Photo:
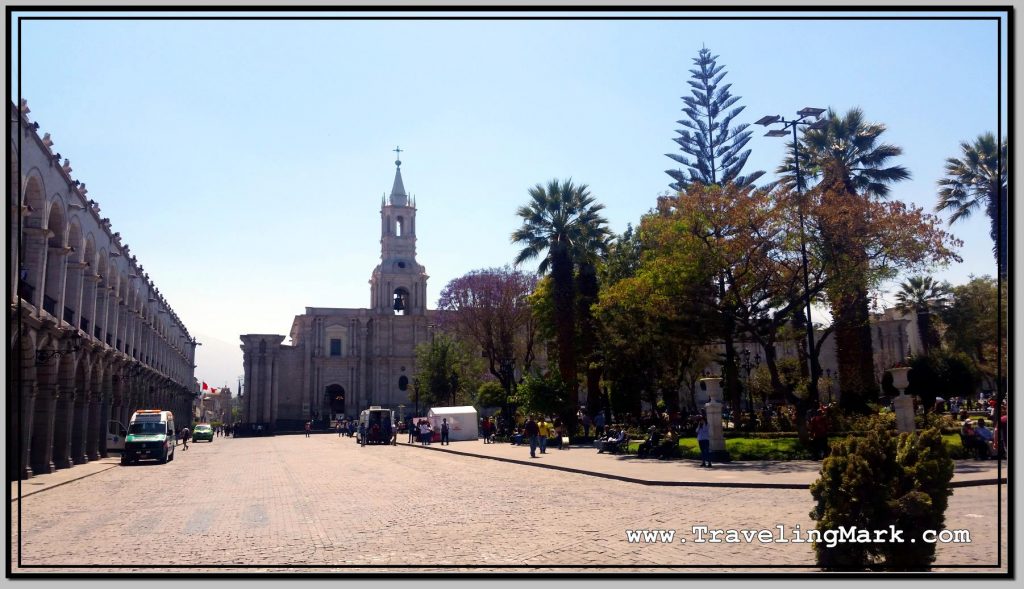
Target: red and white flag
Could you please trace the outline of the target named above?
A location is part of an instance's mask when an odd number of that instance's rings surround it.
[[[217,390],[216,388],[212,388],[212,387],[210,388],[211,394],[216,394]]]
[[[208,390],[209,387],[208,386],[206,382],[203,382],[202,385],[202,390]]]

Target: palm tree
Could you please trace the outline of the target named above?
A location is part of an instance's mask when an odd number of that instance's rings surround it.
[[[993,133],[989,132],[978,136],[973,145],[961,141],[962,159],[949,157],[946,161],[947,177],[939,180],[939,200],[936,211],[954,211],[949,220],[950,225],[968,217],[977,209],[983,206],[990,221],[990,236],[994,242],[993,249],[1000,274],[1005,276],[1007,269],[1007,231],[1008,227],[1007,194],[1007,143],[1005,139],[999,149]]]
[[[867,223],[867,219],[817,219],[822,249],[830,264],[832,275],[841,277],[829,291],[828,296],[835,326],[836,352],[839,359],[839,380],[843,407],[863,411],[867,402],[877,397],[869,316],[868,276],[869,262],[863,247],[856,241],[863,232],[857,228]],[[902,153],[901,148],[878,141],[886,128],[884,124],[867,122],[860,108],[854,108],[841,116],[831,109],[827,112],[824,125],[817,129],[806,129],[801,139],[801,170],[805,178],[820,180],[822,189],[826,187],[841,198],[883,198],[889,195],[889,184],[910,178],[909,172],[902,166],[885,166],[889,161]],[[788,183],[792,186],[793,158],[789,157],[777,171],[788,176]]]
[[[566,407],[563,417],[572,424],[575,420],[577,370],[575,332],[576,326],[574,270],[574,258],[605,231],[606,220],[599,214],[604,207],[591,196],[586,185],[574,185],[570,179],[563,182],[553,178],[546,186],[539,184],[529,190],[531,201],[517,210],[517,215],[523,219],[523,225],[511,235],[512,243],[524,245],[514,260],[516,265],[541,257],[538,274],[550,273],[552,281],[559,372],[565,386],[569,387],[571,407]]]
[[[901,286],[896,295],[897,302],[896,309],[903,313],[915,312],[919,334],[921,338],[923,351],[926,356],[931,350],[939,347],[939,336],[931,321],[932,312],[940,310],[948,303],[951,292],[951,285],[947,282],[937,282],[930,276],[914,276],[909,278]]]
[[[869,195],[883,198],[889,195],[888,184],[910,178],[909,170],[901,166],[882,167],[889,159],[903,154],[901,148],[886,143],[878,144],[878,138],[886,129],[885,124],[865,122],[862,109],[855,107],[842,116],[830,109],[825,116],[826,124],[820,129],[806,129],[801,139],[800,164],[805,186],[808,179],[818,179],[829,180],[830,170],[837,176],[835,180],[842,182],[850,194]],[[788,184],[793,185],[794,168],[792,156],[788,156],[776,172],[788,176]],[[788,152],[793,153],[793,146],[790,142]]]

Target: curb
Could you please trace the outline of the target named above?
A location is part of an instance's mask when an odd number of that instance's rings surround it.
[[[26,493],[22,493],[18,496],[13,497],[11,500],[12,503],[29,496],[47,491],[88,477],[95,475],[120,466],[119,464],[112,464],[106,468],[76,477],[41,489],[37,489]]]
[[[735,488],[744,488],[808,490],[811,485],[796,483],[755,483],[733,482],[699,481],[665,481],[641,479],[568,467],[493,456],[489,456],[444,448],[399,442],[399,445],[418,447],[428,450],[451,453],[458,455],[560,471],[648,486],[688,487]],[[950,482],[950,488],[960,488],[1002,484],[1007,484],[1007,477],[999,478],[983,479]]]

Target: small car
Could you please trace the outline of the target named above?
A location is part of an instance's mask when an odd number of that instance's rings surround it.
[[[191,441],[196,442],[204,440],[212,442],[214,438],[214,431],[209,424],[197,424],[191,435]]]

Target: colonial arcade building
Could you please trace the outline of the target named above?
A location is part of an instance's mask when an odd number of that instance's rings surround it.
[[[180,426],[187,425],[195,392],[194,359],[197,344],[116,231],[112,232],[110,219],[101,216],[99,204],[87,197],[86,185],[72,178],[70,162],[54,150],[48,133],[41,138],[24,102],[18,107],[10,104],[9,271],[10,331],[7,407],[8,423],[8,478],[28,477],[106,457],[106,433],[110,419],[127,423],[132,412],[140,407],[173,410]]]
[[[381,263],[373,270],[370,281],[370,309],[321,308],[307,307],[306,313],[295,317],[290,332],[290,344],[284,344],[285,336],[276,334],[247,334],[241,336],[245,378],[245,393],[243,397],[243,421],[249,424],[262,424],[266,431],[299,430],[307,419],[325,423],[331,418],[341,416],[354,417],[371,404],[392,408],[409,402],[415,371],[415,347],[432,337],[434,311],[427,310],[425,268],[416,261],[416,205],[405,190],[400,168],[398,159],[390,198],[381,201]]]

